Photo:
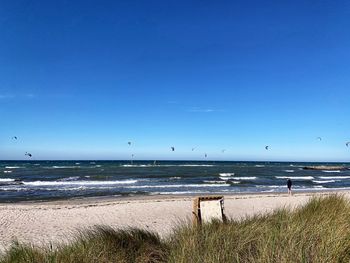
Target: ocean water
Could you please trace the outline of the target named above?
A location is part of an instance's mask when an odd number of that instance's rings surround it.
[[[347,166],[349,170],[338,170],[334,171],[324,170],[319,171],[302,169],[304,166],[315,165],[328,165],[319,163],[253,162],[219,162],[163,161],[156,162],[152,161],[100,161],[0,161],[0,202],[10,202],[28,200],[46,200],[90,196],[119,196],[152,195],[221,194],[248,193],[286,192],[286,179],[290,177],[293,182],[293,190],[298,192],[309,191],[350,190],[350,168],[350,164],[328,164]]]

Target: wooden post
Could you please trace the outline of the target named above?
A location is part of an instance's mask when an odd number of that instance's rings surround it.
[[[201,220],[200,215],[200,197],[198,197],[193,200],[193,204],[192,219],[193,225],[196,226],[200,223]]]

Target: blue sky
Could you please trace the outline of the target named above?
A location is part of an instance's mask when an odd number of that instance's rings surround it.
[[[0,1],[0,115],[2,124],[0,130],[0,159],[23,159],[26,151],[31,152],[36,159],[129,159],[132,153],[136,159],[192,159],[205,160],[204,153],[212,160],[350,161],[350,149],[344,143],[350,140],[349,103],[350,85],[350,4],[346,1],[106,1],[32,1]],[[264,145],[270,145],[269,152],[264,149]],[[176,146],[175,152],[171,152],[170,146]],[[12,140],[11,136],[18,136],[18,140]]]

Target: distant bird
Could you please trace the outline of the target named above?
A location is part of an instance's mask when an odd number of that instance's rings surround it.
[[[175,147],[171,147],[171,150],[174,151],[175,151]]]
[[[317,140],[322,141],[322,138],[321,137],[317,137]]]
[[[17,140],[18,139],[17,136],[14,136],[11,138]]]
[[[26,151],[25,156],[32,157],[32,154],[27,152]]]
[[[131,156],[133,159],[134,155],[134,154],[132,154]]]
[[[223,153],[227,150],[225,149],[223,149],[222,152]]]
[[[193,147],[192,150],[193,152],[195,149],[195,147]]]
[[[130,140],[128,143],[129,147],[131,144]]]
[[[207,153],[205,153],[205,158],[207,158]]]
[[[265,146],[265,150],[269,150],[269,146]]]
[[[350,141],[346,143],[346,146],[349,147],[350,143]]]

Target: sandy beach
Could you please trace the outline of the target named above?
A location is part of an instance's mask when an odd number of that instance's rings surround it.
[[[0,205],[0,230],[1,250],[7,249],[13,240],[32,243],[38,246],[72,241],[78,230],[99,225],[106,225],[117,228],[137,227],[157,232],[163,237],[169,235],[176,225],[191,218],[193,196],[152,196],[146,197],[129,199],[105,198],[87,198],[62,201],[40,202],[25,202]],[[313,196],[327,195],[331,193],[299,193],[292,196],[285,194],[228,195],[224,197],[225,212],[228,217],[237,219],[259,213],[266,213],[276,208],[286,206],[292,208],[304,204]],[[350,198],[350,193],[342,192],[346,197]]]

